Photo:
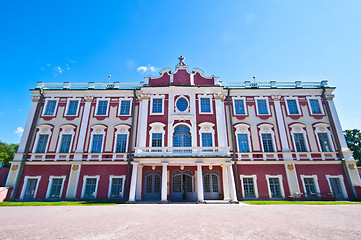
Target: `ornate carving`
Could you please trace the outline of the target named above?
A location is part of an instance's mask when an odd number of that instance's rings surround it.
[[[211,165],[209,165],[209,170],[212,170],[213,168],[213,166]]]
[[[39,102],[40,100],[40,96],[31,96],[32,101],[35,102]]]
[[[181,172],[182,171],[184,170],[184,166],[182,164],[180,167]]]
[[[333,94],[325,94],[326,99],[329,100],[334,100],[332,99],[336,96]]]
[[[150,98],[149,94],[141,94],[137,96],[138,100],[140,101],[144,100],[148,100]]]
[[[226,96],[221,93],[217,93],[219,94],[214,94],[214,96],[215,100],[219,100],[224,101],[225,97]]]
[[[95,98],[92,96],[84,96],[84,100],[87,102],[93,102],[91,101]]]
[[[152,167],[153,172],[156,168],[156,166],[154,164]]]
[[[20,165],[13,165],[11,168],[12,171],[17,171],[19,166]]]
[[[287,167],[287,169],[291,171],[294,170],[294,166],[292,164],[288,164]]]
[[[276,95],[272,95],[271,98],[275,101],[280,101],[281,99],[281,95],[280,95],[274,94]]]
[[[355,170],[356,168],[357,167],[353,164],[349,164],[348,167],[350,170]]]
[[[73,171],[77,171],[79,169],[79,165],[73,165],[72,169]]]
[[[178,58],[179,60],[178,66],[186,66],[185,61],[184,63],[185,58],[182,56],[181,56]]]

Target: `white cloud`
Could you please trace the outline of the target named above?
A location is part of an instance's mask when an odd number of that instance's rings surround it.
[[[137,68],[137,71],[141,72],[143,74],[147,72],[154,72],[158,71],[158,68],[155,67],[150,65],[149,63],[147,66],[141,66]]]
[[[14,133],[19,135],[20,136],[21,136],[24,130],[22,127],[17,127],[17,128],[14,132]]]
[[[59,66],[54,66],[53,71],[56,73],[60,74],[65,70],[63,69]]]
[[[77,61],[76,60],[70,59],[68,58],[67,60],[71,63],[77,63]]]
[[[24,109],[19,109],[19,112],[22,112],[23,110]]]

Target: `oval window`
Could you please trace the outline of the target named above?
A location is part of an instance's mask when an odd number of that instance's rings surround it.
[[[176,103],[176,106],[178,110],[182,112],[186,110],[188,107],[188,101],[184,98],[179,98]]]

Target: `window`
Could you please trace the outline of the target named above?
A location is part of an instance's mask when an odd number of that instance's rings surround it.
[[[160,147],[158,148],[162,147],[162,133],[153,133],[152,136],[152,147]]]
[[[318,133],[319,143],[320,141],[321,151],[324,152],[330,152],[332,151],[331,148],[329,140],[328,135],[327,133]]]
[[[78,100],[70,100],[68,104],[67,116],[68,115],[77,115],[78,106],[79,102]]]
[[[153,98],[152,105],[152,113],[162,113],[163,111],[162,100],[164,99],[160,98]]]
[[[163,150],[161,149],[164,145],[163,140],[165,132],[164,128],[166,125],[160,122],[154,122],[149,125],[151,128],[149,132],[149,146],[160,149],[152,150],[152,152],[160,152]]]
[[[72,137],[72,135],[64,134],[62,135],[62,139],[60,147],[59,153],[69,153]]]
[[[244,100],[235,100],[234,103],[235,110],[235,114],[245,114]]]
[[[272,137],[272,135],[270,134],[261,134],[262,138],[263,148],[264,148],[264,152],[274,152]]]
[[[311,195],[317,193],[314,181],[314,178],[304,178],[304,180],[305,192],[306,192],[308,196],[313,196]]]
[[[191,147],[191,134],[190,129],[188,126],[184,125],[178,125],[178,126],[174,128],[173,143],[173,147]]]
[[[117,136],[116,149],[116,153],[126,153],[127,137],[127,135],[125,134],[118,134]]]
[[[268,111],[268,109],[267,100],[263,99],[259,99],[256,101],[257,103],[258,114],[269,114]]]
[[[36,151],[36,153],[45,153],[47,145],[49,135],[39,135],[38,140]]]
[[[300,114],[299,112],[297,103],[295,99],[288,99],[290,100],[286,100],[288,108],[288,113],[291,114]]]
[[[110,189],[109,198],[120,198],[124,195],[123,194],[124,176],[118,176],[120,177],[114,176],[110,176]]]
[[[31,200],[36,199],[37,192],[40,180],[41,180],[41,176],[25,176],[24,179],[24,183],[22,189],[21,195],[21,199],[27,201]]]
[[[237,135],[238,139],[238,147],[239,147],[238,151],[241,152],[249,152],[248,137],[248,135],[246,134],[239,134]]]
[[[201,113],[211,113],[210,98],[200,98],[200,105]]]
[[[94,153],[101,153],[102,151],[102,147],[103,135],[94,134],[93,136],[92,147],[91,152]]]
[[[279,178],[269,177],[268,179],[270,192],[271,196],[271,198],[281,198],[282,196],[281,188],[280,184],[280,180]]]
[[[48,100],[46,106],[45,111],[43,115],[49,115],[51,116],[55,114],[55,110],[57,102],[56,100]]]
[[[348,195],[345,187],[343,175],[326,175],[326,178],[328,182],[329,188],[333,196],[337,198],[338,200],[343,199],[348,197]]]
[[[203,149],[202,152],[213,152],[212,146],[213,148],[214,144],[214,135],[215,131],[213,127],[215,126],[215,124],[208,122],[203,122],[198,125],[200,128],[199,132],[199,136],[201,143],[200,142],[201,147],[205,148],[209,148],[207,149]]]
[[[213,146],[212,141],[212,134],[210,133],[202,133],[202,147],[211,147]]]
[[[178,111],[183,112],[186,110],[187,110],[188,106],[188,102],[184,97],[180,97],[180,99],[179,97],[176,103],[176,106],[178,110]]]
[[[120,110],[119,115],[130,115],[130,107],[131,101],[129,100],[121,100]]]
[[[48,198],[61,198],[63,183],[63,178],[52,178],[51,181],[50,194],[49,192]]]
[[[294,133],[294,139],[296,147],[297,152],[307,152],[306,144],[305,143],[304,134],[302,133]]]
[[[253,178],[243,178],[244,197],[255,197],[255,193],[254,186]]]
[[[107,100],[103,101],[105,100],[99,100],[98,103],[97,114],[95,115],[107,115],[108,102]]]
[[[97,187],[99,178],[99,176],[93,177],[84,176],[83,185],[83,192],[82,197],[85,198],[96,198],[97,191]]]
[[[318,99],[309,99],[309,102],[311,109],[312,114],[323,114],[321,110],[321,109]]]

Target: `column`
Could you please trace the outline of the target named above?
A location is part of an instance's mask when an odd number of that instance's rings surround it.
[[[136,190],[136,194],[135,199],[137,200],[141,200],[142,190],[142,174],[143,176],[142,171],[143,165],[139,164],[138,166],[137,179]]]
[[[291,197],[298,197],[300,192],[300,191],[297,174],[296,175],[295,165],[293,164],[285,164],[285,168],[287,179],[288,184]]]
[[[197,182],[198,198],[198,202],[204,202],[204,197],[203,182],[202,165],[202,163],[197,163]]]
[[[81,166],[79,162],[78,164],[72,164],[70,171],[68,185],[66,194],[66,198],[69,199],[74,199],[76,198],[76,194],[77,192],[79,179]]]
[[[274,102],[275,110],[277,119],[277,123],[280,134],[280,138],[282,147],[282,152],[289,152],[291,151],[288,143],[286,130],[282,111],[280,102],[281,96],[279,95],[272,95],[272,98]],[[288,156],[284,156],[285,160],[292,160],[292,156],[291,154]]]
[[[167,167],[168,163],[162,163],[162,177],[161,194],[161,202],[165,202],[169,201],[167,199]]]
[[[234,178],[233,169],[231,164],[229,164],[228,166],[228,170],[229,182],[230,194],[231,200],[229,201],[234,202],[238,202],[237,198],[235,182]]]
[[[227,165],[222,165],[222,174],[223,186],[223,190],[224,200],[230,201],[230,189],[228,173]]]
[[[226,97],[221,94],[216,94],[218,95],[214,95],[215,100],[216,114],[217,129],[218,145],[220,147],[228,147],[227,137],[226,120],[226,116],[224,102],[223,102],[225,98]]]
[[[134,163],[133,161],[133,166],[132,173],[130,189],[129,194],[129,202],[135,202],[135,198],[136,188],[137,177],[138,163]]]
[[[93,99],[93,96],[84,96],[85,104],[82,117],[81,122],[78,140],[77,145],[75,152],[76,153],[78,153],[74,156],[74,160],[79,161],[83,160],[82,159],[82,154],[79,153],[85,153],[84,152],[84,146],[87,129],[88,125],[89,117],[90,113],[91,103]]]
[[[137,136],[137,142],[136,140],[137,145],[135,146],[140,147],[145,147],[146,145],[146,138],[147,128],[148,110],[149,96],[147,95],[139,95],[138,98],[140,102],[139,107],[138,121]]]

